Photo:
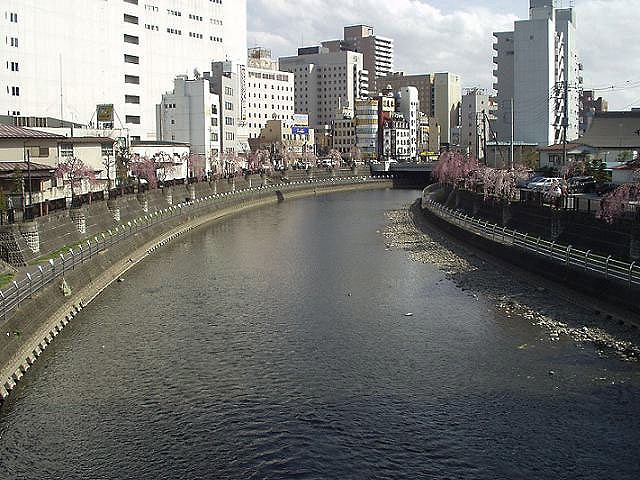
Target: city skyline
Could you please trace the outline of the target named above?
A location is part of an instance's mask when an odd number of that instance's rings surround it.
[[[378,34],[395,39],[395,70],[416,73],[451,71],[461,75],[465,87],[479,86],[492,91],[493,31],[513,30],[513,21],[528,18],[528,0],[521,0],[515,5],[504,0],[479,0],[448,2],[441,0],[399,0],[391,4],[373,0],[352,0],[346,4],[332,0],[300,0],[294,10],[283,1],[248,0],[248,46],[262,45],[272,49],[275,56],[293,55],[299,46],[319,45],[321,41],[339,37],[344,25],[363,23],[373,26]],[[584,89],[594,89],[608,100],[611,110],[623,110],[640,106],[640,75],[628,59],[640,56],[640,45],[633,41],[634,25],[640,18],[633,0],[577,0],[573,3],[577,12],[577,40],[579,53],[584,65]],[[597,43],[589,40],[595,35],[608,41]],[[413,45],[431,46],[418,53]],[[557,4],[569,7],[569,0]]]

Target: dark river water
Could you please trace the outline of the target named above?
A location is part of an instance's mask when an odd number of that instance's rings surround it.
[[[384,212],[416,199],[416,191],[372,191],[311,198],[252,211],[183,237],[140,264],[81,313],[44,354],[0,411],[0,478],[59,479],[360,479],[383,478],[434,479],[640,479],[640,366],[600,357],[591,347],[579,348],[571,341],[551,342],[525,319],[507,318],[485,299],[460,290],[433,267],[410,261],[404,251],[385,251]]]

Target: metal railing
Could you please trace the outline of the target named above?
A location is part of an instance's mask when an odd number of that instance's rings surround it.
[[[51,258],[21,279],[12,281],[10,285],[0,290],[0,315],[3,323],[12,316],[19,307],[30,299],[39,291],[58,278],[64,277],[67,272],[80,268],[98,254],[123,240],[155,225],[160,224],[183,214],[206,210],[212,212],[229,206],[242,204],[252,200],[257,200],[277,191],[286,192],[294,191],[303,186],[320,185],[351,185],[361,183],[375,183],[387,181],[388,177],[350,176],[318,179],[310,179],[279,184],[272,184],[213,194],[167,207],[156,212],[143,215],[99,234],[68,249],[67,254],[61,253],[56,258]]]
[[[575,267],[600,275],[607,279],[614,279],[630,286],[640,286],[640,262],[629,263],[615,259],[610,255],[606,257],[587,251],[577,249],[570,245],[564,245],[527,234],[476,218],[445,206],[429,198],[422,198],[422,206],[438,217],[463,229],[490,240],[506,245],[516,246],[537,255],[548,258],[557,263]]]

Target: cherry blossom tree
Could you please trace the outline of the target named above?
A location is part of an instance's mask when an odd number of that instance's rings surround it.
[[[633,174],[632,182],[621,185],[614,190],[604,195],[600,202],[599,210],[596,215],[602,220],[610,224],[613,223],[624,215],[626,209],[630,202],[640,202],[640,164],[638,164]]]
[[[150,189],[154,189],[158,187],[157,164],[153,157],[135,155],[130,162],[130,171],[138,180],[138,188],[140,188],[140,184],[142,179],[146,180]]]
[[[441,155],[439,160],[433,170],[433,174],[439,183],[453,187],[457,187],[461,181],[468,181],[474,178],[475,172],[479,171],[479,165],[477,159],[458,153],[446,152]]]
[[[64,182],[68,182],[70,186],[72,199],[72,205],[74,200],[76,187],[82,186],[82,180],[89,180],[92,184],[96,178],[95,171],[85,165],[80,158],[72,157],[65,157],[59,164],[55,171],[56,178],[62,178]]]
[[[342,157],[341,153],[337,150],[335,149],[331,149],[328,154],[328,157],[331,159],[333,167],[340,167],[342,163]]]
[[[302,160],[305,164],[305,165],[309,164],[312,168],[313,167],[317,164],[318,157],[312,152],[314,151],[305,151],[302,156]]]
[[[352,165],[359,163],[362,161],[362,153],[360,148],[355,145],[351,147],[349,154],[350,161]]]
[[[203,181],[206,177],[206,160],[203,154],[188,154],[187,161],[187,172],[188,178],[195,178],[199,181]]]

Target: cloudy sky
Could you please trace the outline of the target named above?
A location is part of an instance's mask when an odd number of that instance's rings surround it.
[[[490,88],[493,82],[492,73],[492,31],[513,30],[513,21],[528,17],[528,0],[248,0],[249,46],[259,45],[271,48],[276,56],[294,55],[298,46],[319,44],[323,40],[342,38],[342,26],[363,23],[373,26],[378,34],[395,39],[395,69],[411,73],[449,71],[461,74],[464,87],[478,86]],[[574,0],[577,15],[578,43],[584,68],[585,88],[616,87],[599,92],[610,104],[610,109],[628,109],[632,106],[640,106],[640,0]]]

